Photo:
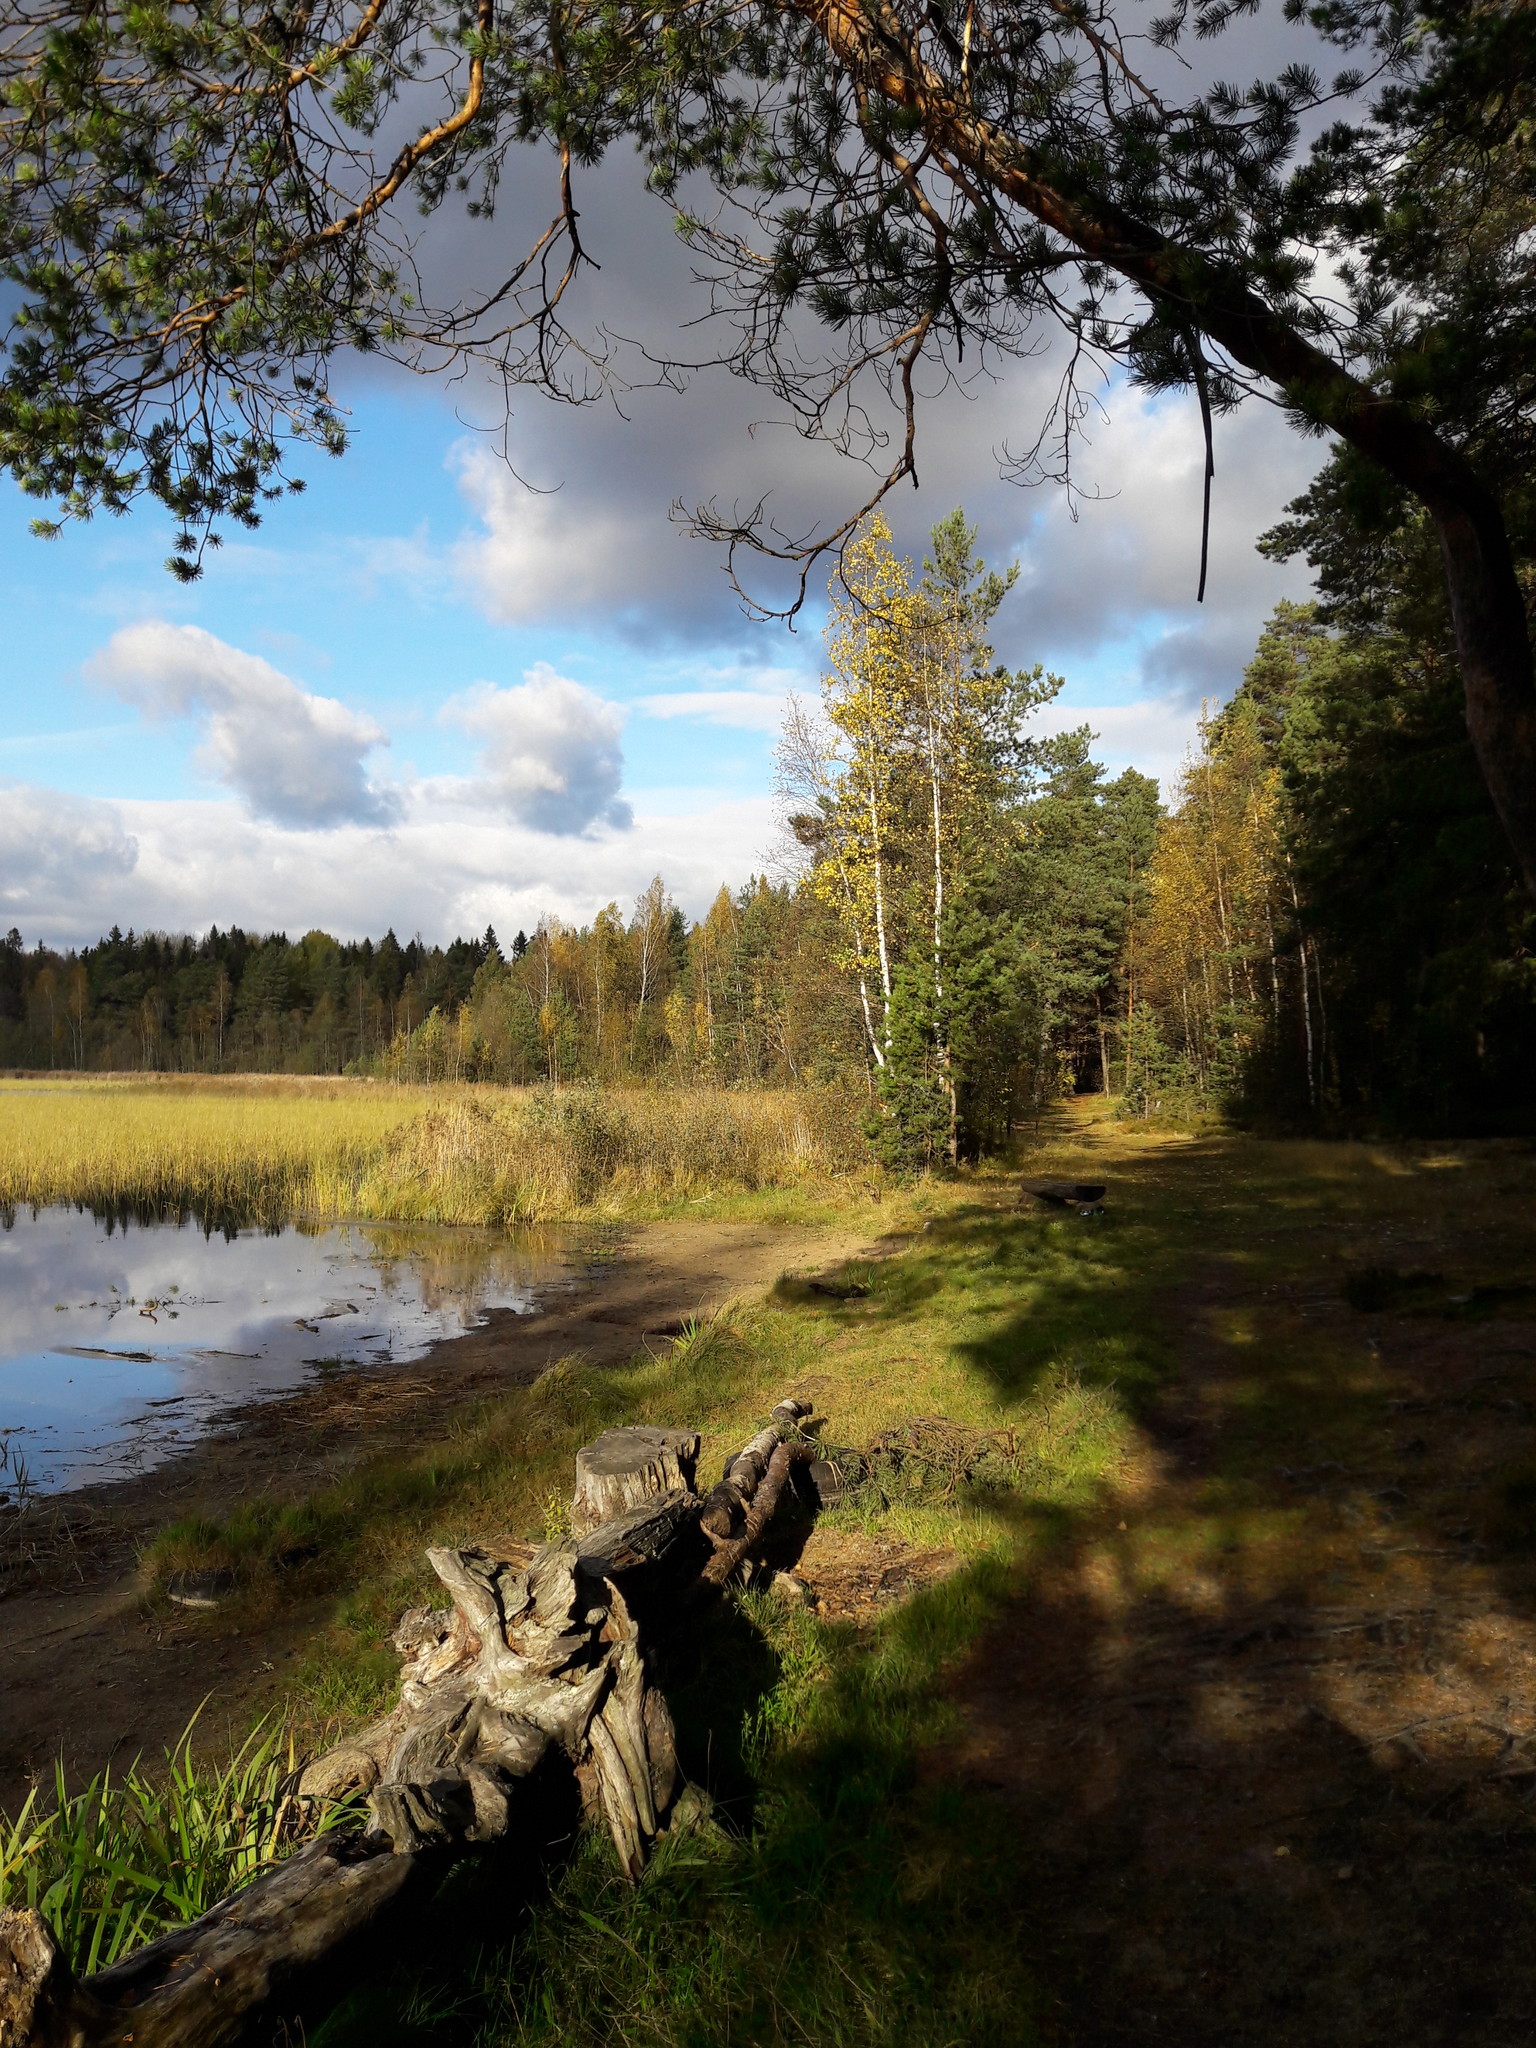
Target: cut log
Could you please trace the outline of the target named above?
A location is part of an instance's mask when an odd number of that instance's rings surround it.
[[[693,1492],[700,1441],[697,1432],[680,1429],[628,1427],[609,1430],[576,1455],[576,1483],[571,1520],[572,1531],[579,1537],[647,1502],[678,1491]]]
[[[845,1482],[840,1468],[836,1463],[823,1459],[813,1459],[809,1467],[808,1476],[818,1507],[831,1508],[841,1504],[845,1491]]]
[[[1106,1193],[1106,1184],[1052,1179],[1028,1179],[1021,1182],[1021,1193],[1031,1194],[1037,1199],[1053,1206],[1092,1205],[1099,1203]]]

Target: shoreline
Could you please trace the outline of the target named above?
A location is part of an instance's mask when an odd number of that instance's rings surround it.
[[[202,1741],[215,1743],[226,1727],[239,1741],[258,1717],[281,1706],[295,1660],[327,1620],[341,1589],[331,1588],[251,1623],[236,1600],[207,1612],[167,1608],[146,1586],[139,1556],[161,1528],[194,1515],[218,1517],[252,1501],[297,1502],[376,1454],[433,1440],[462,1412],[538,1377],[556,1359],[578,1353],[598,1369],[627,1362],[648,1340],[663,1345],[686,1317],[713,1312],[734,1296],[770,1285],[784,1269],[846,1257],[869,1242],[868,1223],[837,1226],[671,1220],[623,1229],[612,1256],[551,1285],[548,1302],[529,1314],[499,1308],[476,1330],[438,1340],[412,1364],[333,1371],[304,1389],[233,1410],[216,1431],[147,1473],[50,1496],[68,1530],[46,1562],[43,1583],[0,1588],[0,1654],[8,1675],[0,1696],[0,1811],[11,1810],[60,1755],[73,1776],[87,1776],[112,1761],[159,1754],[201,1709]]]

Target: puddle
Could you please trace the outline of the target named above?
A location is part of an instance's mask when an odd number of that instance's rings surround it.
[[[111,1226],[87,1213],[58,1208],[15,1215],[0,1232],[0,1497],[15,1486],[18,1472],[39,1493],[136,1475],[195,1440],[232,1407],[294,1391],[330,1368],[403,1364],[420,1357],[432,1342],[476,1328],[493,1308],[526,1313],[584,1264],[572,1233],[544,1228],[510,1233],[408,1226],[296,1226],[207,1234],[192,1221]]]

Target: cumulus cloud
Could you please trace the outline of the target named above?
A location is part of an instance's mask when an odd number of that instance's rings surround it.
[[[1035,493],[1018,544],[1024,572],[1006,615],[1071,680],[1073,665],[1135,637],[1127,679],[1151,695],[1197,704],[1202,694],[1226,698],[1237,684],[1265,618],[1281,598],[1304,596],[1309,582],[1303,567],[1274,564],[1256,553],[1255,539],[1306,484],[1320,462],[1319,444],[1301,439],[1276,410],[1257,403],[1217,421],[1207,601],[1196,605],[1204,450],[1195,405],[1186,396],[1158,397],[1123,386],[1106,396],[1107,416],[1076,456],[1077,476],[1098,495],[1070,507],[1060,493]]]
[[[1180,696],[1172,695],[1117,704],[1081,705],[1054,701],[1034,714],[1034,731],[1052,734],[1088,726],[1094,735],[1091,754],[1112,776],[1131,766],[1159,781],[1165,801],[1171,801],[1186,757],[1196,742],[1199,713]]]
[[[527,672],[523,684],[502,690],[486,683],[449,701],[441,715],[484,739],[484,783],[467,787],[466,795],[490,798],[508,817],[537,832],[562,836],[581,835],[600,825],[627,832],[633,822],[632,808],[619,794],[622,782],[621,709],[542,662]]]
[[[50,790],[13,785],[0,792],[0,917],[21,927],[28,942],[68,945],[91,942],[113,924],[176,931],[236,923],[255,931],[322,928],[341,938],[420,931],[431,940],[481,932],[489,923],[506,934],[533,927],[544,912],[581,924],[612,899],[626,907],[659,870],[689,914],[702,915],[723,882],[738,886],[763,864],[761,850],[774,835],[773,805],[767,796],[641,815],[626,833],[564,839],[553,865],[550,838],[488,805],[475,809],[452,784],[424,784],[415,791],[408,814],[390,835],[351,824],[302,835],[254,817],[229,800],[128,800],[115,804],[87,802]]]
[[[478,444],[459,444],[449,459],[478,525],[458,542],[454,557],[456,569],[476,595],[484,614],[498,624],[517,625],[553,616],[574,615],[589,606],[631,600],[634,592],[614,589],[613,567],[625,555],[628,523],[621,508],[584,502],[577,508],[559,492],[534,490],[488,449]]]
[[[204,727],[199,765],[238,792],[256,816],[290,828],[316,828],[341,823],[388,825],[400,814],[398,794],[369,780],[365,757],[388,739],[373,720],[330,698],[309,693],[262,658],[235,648],[201,627],[153,620],[123,628],[86,665],[86,674],[153,718],[196,717]]]
[[[95,919],[104,927],[119,919],[118,903],[139,862],[138,839],[125,828],[120,805],[7,779],[0,780],[0,917],[32,934],[40,925],[56,929],[60,920]]]
[[[663,719],[690,718],[718,726],[767,733],[778,733],[783,723],[786,702],[782,694],[740,690],[698,690],[652,694],[636,700],[639,708],[652,717]]]

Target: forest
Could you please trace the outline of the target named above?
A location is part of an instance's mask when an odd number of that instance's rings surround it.
[[[547,916],[532,931],[432,943],[212,929],[200,936],[114,931],[76,952],[28,946],[14,929],[0,946],[0,1060],[17,1069],[364,1074],[408,1082],[853,1084],[867,1096],[875,1148],[894,1166],[975,1159],[1060,1095],[1101,1091],[1139,1117],[1218,1111],[1270,1126],[1336,1132],[1529,1130],[1536,1122],[1529,1046],[1536,1023],[1535,921],[1469,746],[1450,634],[1423,517],[1400,503],[1362,505],[1338,456],[1264,545],[1312,562],[1319,598],[1278,608],[1225,706],[1207,708],[1196,745],[1167,801],[1134,769],[1107,779],[1086,729],[1041,739],[1029,716],[1061,688],[1060,678],[997,664],[989,633],[1018,571],[988,570],[960,511],[938,524],[922,564],[898,557],[878,513],[866,522],[833,584],[820,703],[793,706],[778,754],[785,851],[780,872],[719,893],[702,919],[685,918],[659,874],[631,906],[611,903],[579,929]]]

